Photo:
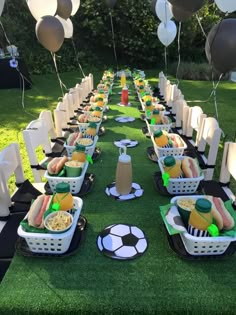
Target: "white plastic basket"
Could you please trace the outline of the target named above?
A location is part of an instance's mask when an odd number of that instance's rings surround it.
[[[153,135],[151,137],[153,144],[155,152],[158,158],[163,157],[169,156],[173,156],[177,157],[178,156],[182,156],[184,152],[184,151],[187,147],[186,143],[183,140],[179,135],[175,134],[168,134],[171,135],[175,135],[175,137],[177,137],[182,140],[183,146],[181,147],[175,147],[163,148],[156,145]]]
[[[79,128],[80,132],[84,133],[88,127],[89,125],[89,123],[78,123],[75,125]],[[99,123],[96,123],[97,127],[96,125],[96,133],[98,133],[101,123],[101,119]]]
[[[46,171],[44,176],[48,181],[50,187],[53,193],[54,191],[55,193],[56,185],[61,182],[65,182],[69,184],[70,186],[70,191],[72,194],[76,194],[79,193],[80,190],[88,167],[88,162],[87,160],[84,164],[81,174],[79,177],[64,177],[50,176],[48,173],[48,171]]]
[[[188,232],[184,232],[180,234],[180,235],[186,250],[189,254],[194,256],[211,255],[217,255],[224,254],[224,253],[232,241],[236,241],[236,237],[218,236],[220,237],[198,237],[190,235]],[[193,199],[204,198],[204,194],[203,196],[199,195],[194,195],[196,196],[183,196],[180,198],[189,198]],[[176,203],[176,201],[181,197],[175,197],[171,199],[171,203],[177,204]]]
[[[18,228],[17,232],[19,236],[25,239],[29,247],[30,251],[36,253],[57,254],[61,254],[65,253],[68,249],[70,245],[80,214],[82,208],[83,202],[81,198],[77,197],[73,197],[74,201],[73,207],[77,210],[71,213],[73,216],[73,222],[71,228],[67,231],[63,233],[53,234],[55,233],[34,233],[26,232],[22,229],[21,224]]]
[[[195,193],[200,183],[200,181],[204,179],[204,177],[202,174],[201,176],[193,178],[171,178],[170,177],[168,186],[166,188],[169,193],[173,195],[186,194],[188,194]],[[162,157],[158,159],[158,162],[162,175],[164,172],[163,162],[165,157]],[[174,157],[177,159],[181,160],[184,158],[182,157]]]
[[[85,153],[90,155],[91,156],[93,155],[96,145],[98,138],[98,136],[95,136],[93,140],[93,144],[91,146],[87,146],[85,152]],[[65,143],[64,144],[65,149],[66,147],[68,157],[71,157],[72,156],[72,152],[75,150],[75,146],[70,146]]]
[[[148,130],[148,131],[151,135],[155,133],[155,131],[160,130],[164,130],[168,132],[170,131],[168,130],[170,130],[172,126],[172,122],[168,123],[170,124],[165,124],[151,125],[147,119],[146,118],[146,122]]]

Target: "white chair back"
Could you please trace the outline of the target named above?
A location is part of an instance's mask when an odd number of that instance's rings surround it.
[[[65,111],[60,111],[62,110],[55,109],[54,112],[54,117],[56,133],[58,137],[62,137],[64,136],[63,129],[67,129],[68,127],[67,122],[67,116]]]
[[[199,144],[200,134],[200,128],[202,124],[203,120],[203,119],[207,117],[207,115],[203,113],[202,109],[198,106],[193,106],[195,107],[189,107],[189,113],[186,126],[186,136],[189,137],[193,138],[193,134],[195,130],[196,132],[196,138],[194,144],[197,148]]]
[[[199,129],[198,148],[199,149],[197,149],[199,153],[204,154],[203,156],[206,167],[208,166],[204,172],[204,176],[205,180],[211,180],[213,177],[216,160],[217,156],[220,139],[222,132],[220,128],[216,119],[212,117],[206,117],[208,118],[203,118],[202,123]],[[210,146],[209,147],[209,150],[207,156],[205,154],[206,149],[206,145]]]
[[[4,217],[9,215],[9,208],[11,205],[11,198],[9,189],[7,183],[11,175],[15,174],[16,184],[24,183],[25,179],[23,172],[22,162],[21,160],[19,147],[18,143],[12,143],[9,145],[0,152],[0,216]]]
[[[48,135],[47,127],[45,121],[41,119],[36,119],[38,120],[31,121],[30,123],[23,132],[23,136],[25,143],[27,152],[34,178],[35,182],[37,183],[42,182],[42,177],[45,171],[45,170],[40,169],[40,165],[47,159],[45,155],[48,154],[52,153],[52,150],[50,141]],[[43,159],[39,161],[37,154],[43,154],[45,159]],[[36,150],[36,149],[40,148],[42,150],[36,154]]]
[[[220,176],[220,182],[225,184],[229,182],[231,177],[233,177],[235,181],[236,179],[236,143],[230,142],[226,142],[224,146],[224,150],[221,167]]]
[[[176,115],[176,126],[179,130],[179,133],[185,135],[186,133],[186,129],[189,112],[189,107],[184,99],[179,99],[181,100],[176,101],[175,105]]]
[[[56,139],[57,137],[57,135],[55,129],[53,120],[51,111],[47,111],[45,110],[40,113],[39,118],[40,119],[44,120],[46,125],[47,129],[50,139]]]

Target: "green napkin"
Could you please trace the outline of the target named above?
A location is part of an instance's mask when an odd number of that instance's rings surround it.
[[[160,206],[160,210],[162,218],[167,229],[170,236],[171,235],[179,234],[185,232],[186,232],[186,228],[185,228],[181,218],[178,211],[175,205],[173,204],[166,204],[168,205]],[[170,221],[167,220],[168,213],[172,206],[176,208],[175,210],[177,211],[172,211],[173,215],[174,216],[170,215],[169,219]],[[172,221],[172,224],[169,222]]]

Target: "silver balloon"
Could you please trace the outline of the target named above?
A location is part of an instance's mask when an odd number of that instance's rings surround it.
[[[221,73],[226,73],[236,68],[236,19],[225,19],[220,22],[213,27],[208,34],[205,46],[205,50],[207,58],[209,62],[214,68],[216,70]]]
[[[56,17],[52,16],[44,16],[38,20],[35,30],[36,35],[40,43],[47,49],[51,52],[55,52],[58,51],[63,43],[64,39],[64,29],[61,23]]]
[[[181,20],[181,22],[186,20],[192,16],[192,12],[189,12],[181,9],[181,8],[171,5],[171,11],[175,20],[180,22]]]
[[[206,0],[168,0],[171,4],[185,11],[194,12],[198,11],[204,4]]]
[[[67,19],[69,18],[72,12],[72,4],[71,0],[57,0],[58,2],[57,10],[56,14],[66,20]]]

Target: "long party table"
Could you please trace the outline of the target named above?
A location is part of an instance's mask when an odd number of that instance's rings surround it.
[[[81,213],[88,219],[85,238],[74,255],[63,258],[32,258],[16,254],[7,273],[0,286],[0,308],[1,314],[74,314],[78,313],[89,314],[95,313],[102,314],[202,314],[231,314],[235,313],[236,282],[235,278],[236,266],[236,255],[231,257],[188,260],[181,259],[169,246],[158,206],[168,204],[171,198],[157,194],[153,184],[153,173],[158,170],[158,166],[146,157],[146,148],[151,145],[151,141],[144,136],[141,130],[144,122],[139,119],[140,115],[138,108],[139,103],[135,98],[135,93],[130,81],[130,97],[131,107],[121,107],[116,105],[121,99],[117,93],[122,90],[116,82],[109,105],[108,120],[104,125],[106,132],[99,140],[98,145],[102,150],[102,156],[88,170],[96,175],[96,180],[93,191],[83,197],[84,205]],[[105,257],[98,250],[96,244],[97,235],[105,227],[115,223],[124,223],[136,225],[144,231],[149,241],[149,247],[144,255],[134,260],[120,261]],[[118,155],[118,149],[113,145],[114,140],[129,138],[139,141],[139,146],[127,150],[132,157],[133,173],[133,180],[141,185],[144,190],[143,197],[130,201],[120,201],[112,199],[105,194],[105,187],[115,179],[115,172]],[[121,115],[133,116],[136,120],[130,123],[117,123],[114,118]]]

